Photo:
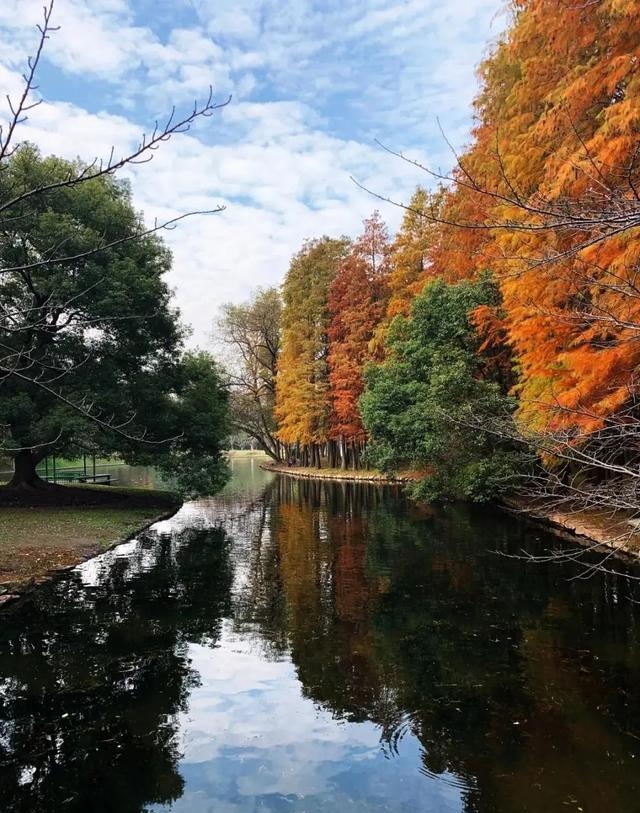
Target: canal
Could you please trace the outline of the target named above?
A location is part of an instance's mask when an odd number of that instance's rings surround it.
[[[7,608],[0,617],[0,810],[4,813],[132,813],[169,810],[184,813],[546,813],[553,811],[636,813],[640,808],[640,585],[627,575],[598,574],[585,581],[566,563],[531,564],[517,557],[524,551],[539,554],[561,543],[496,512],[455,508],[439,512],[407,502],[396,489],[361,484],[300,481],[263,472],[254,460],[237,460],[231,484],[219,496],[185,505],[177,515]]]

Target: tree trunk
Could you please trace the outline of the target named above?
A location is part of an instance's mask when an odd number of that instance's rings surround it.
[[[353,462],[353,466],[354,470],[358,470],[360,468],[359,461],[359,455],[358,444],[355,438],[352,442]]]
[[[47,483],[39,477],[36,471],[37,464],[42,459],[42,455],[35,454],[29,450],[23,450],[14,455],[14,474],[9,484],[10,487],[28,490],[37,489],[43,489],[47,487]]]

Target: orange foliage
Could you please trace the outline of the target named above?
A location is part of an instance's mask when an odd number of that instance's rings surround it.
[[[285,443],[311,444],[326,441],[331,406],[327,364],[327,328],[329,323],[328,300],[329,286],[348,248],[348,241],[344,239],[335,240],[325,237],[318,240],[307,241],[299,252],[293,257],[283,288],[282,340],[276,382],[276,404],[274,412],[278,425],[278,438]]]
[[[635,282],[640,270],[640,236],[637,228],[604,239],[600,210],[632,200],[640,174],[634,160],[640,136],[640,4],[632,0],[603,0],[593,3],[578,3],[573,0],[516,0],[513,25],[480,70],[484,86],[476,102],[477,121],[471,147],[461,158],[455,185],[444,200],[442,220],[467,227],[444,226],[430,257],[433,272],[452,282],[491,268],[500,280],[505,312],[504,326],[519,365],[520,418],[530,426],[575,425],[590,429],[628,402],[635,370],[640,366],[640,298]],[[565,211],[583,221],[581,226],[563,227],[559,215]]]
[[[376,211],[373,216],[364,222],[365,228],[363,235],[355,242],[349,255],[341,264],[329,290],[329,309],[331,320],[328,330],[329,346],[328,358],[332,405],[330,431],[330,438],[364,439],[365,435],[360,416],[358,400],[363,390],[362,370],[365,364],[372,356],[371,341],[385,311],[387,296],[386,283],[389,271],[389,242],[386,227]]]
[[[412,299],[421,292],[429,275],[429,254],[440,233],[440,228],[430,218],[437,217],[444,197],[444,189],[432,194],[418,186],[408,205],[400,228],[392,244],[390,258],[390,270],[388,284],[390,294],[385,322],[385,326],[397,315],[409,316]]]

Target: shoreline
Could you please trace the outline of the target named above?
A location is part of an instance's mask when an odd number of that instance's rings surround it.
[[[259,466],[264,470],[304,479],[313,479],[337,481],[365,482],[381,484],[399,484],[412,482],[418,479],[418,476],[407,473],[392,477],[376,471],[364,470],[346,470],[330,469],[326,470],[307,467],[289,467],[271,463]]]
[[[640,534],[632,528],[627,518],[612,519],[610,512],[587,510],[560,511],[537,504],[532,504],[524,499],[509,498],[497,504],[501,509],[560,538],[575,542],[604,556],[612,553],[618,558],[633,562],[640,560]]]
[[[158,522],[169,519],[179,511],[181,506],[176,504],[173,508],[166,508],[123,536],[105,543],[97,541],[87,542],[71,551],[64,551],[69,554],[64,565],[56,567],[44,567],[36,573],[27,578],[16,578],[16,581],[9,581],[0,584],[0,613],[6,607],[19,601],[44,585],[54,581],[80,565],[116,548],[121,545],[135,538]]]
[[[591,548],[602,554],[613,552],[618,558],[637,562],[640,558],[640,533],[635,533],[625,518],[612,521],[609,513],[583,510],[561,511],[522,499],[510,498],[492,503],[495,507],[534,525],[560,538],[574,542],[586,548]],[[410,473],[393,477],[379,473],[328,470],[325,474],[322,469],[299,469],[271,463],[261,466],[264,470],[296,478],[335,481],[366,482],[381,485],[401,484],[415,481],[419,476]]]

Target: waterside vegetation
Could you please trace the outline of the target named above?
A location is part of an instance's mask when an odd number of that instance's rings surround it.
[[[378,211],[366,220],[358,238],[324,236],[306,241],[293,258],[282,287],[281,345],[263,405],[274,444],[269,452],[276,461],[320,469],[377,467],[390,475],[405,467],[423,472],[414,494],[428,500],[468,499],[482,501],[513,495],[545,502],[550,510],[596,509],[631,520],[640,512],[638,375],[640,365],[638,272],[640,268],[640,76],[640,7],[628,2],[581,4],[526,0],[513,4],[510,24],[479,69],[481,89],[475,102],[472,140],[448,175],[410,161],[422,183],[407,204],[399,231],[392,240]],[[267,293],[262,291],[244,306],[248,313]]]

